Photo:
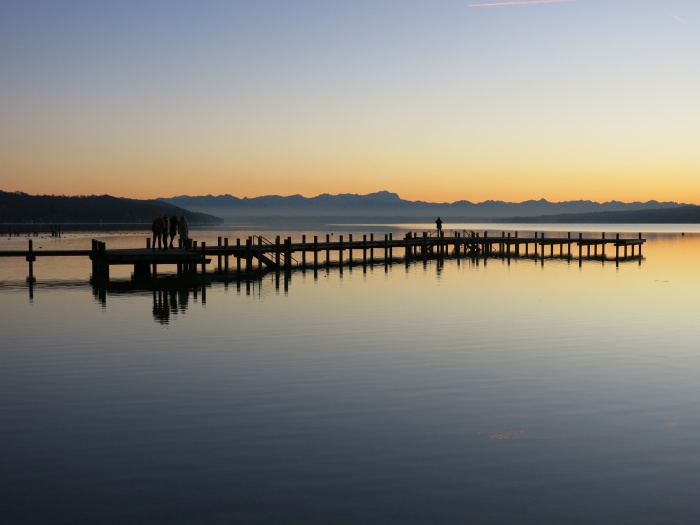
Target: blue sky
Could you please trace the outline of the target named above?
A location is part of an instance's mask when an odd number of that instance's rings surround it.
[[[681,200],[700,203],[698,144],[700,140],[700,72],[695,65],[700,47],[700,2],[685,0],[591,0],[482,7],[449,0],[301,1],[1,1],[0,34],[1,189],[43,193],[104,193],[145,198],[190,193],[231,193],[238,196],[273,194],[365,193],[386,188],[408,198],[444,201],[499,199]]]

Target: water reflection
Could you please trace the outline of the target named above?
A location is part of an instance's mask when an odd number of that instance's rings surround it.
[[[161,324],[169,324],[172,315],[174,321],[178,313],[185,313],[189,303],[189,297],[190,291],[186,289],[162,289],[158,290],[153,290],[152,294],[153,302],[152,312],[154,320]]]
[[[152,312],[153,318],[157,323],[166,324],[175,319],[178,314],[184,314],[188,309],[191,295],[195,302],[200,295],[202,305],[206,304],[206,290],[210,283],[204,283],[186,286],[176,280],[169,283],[158,283],[149,287],[131,282],[101,283],[93,282],[93,296],[103,308],[107,308],[108,296],[121,296],[130,294],[141,295],[150,292],[152,296]]]

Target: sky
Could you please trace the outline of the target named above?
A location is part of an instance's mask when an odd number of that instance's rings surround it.
[[[110,195],[142,199],[183,195],[229,194],[241,197],[272,195],[367,194],[385,189],[406,199],[436,202],[507,200],[675,201],[700,205],[700,0],[461,0],[0,0],[0,190],[63,195]]]

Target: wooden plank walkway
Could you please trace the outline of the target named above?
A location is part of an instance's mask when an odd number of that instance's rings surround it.
[[[386,234],[381,238],[375,238],[375,234],[364,235],[359,239],[328,234],[321,240],[315,235],[311,241],[303,234],[300,242],[295,242],[289,237],[283,240],[278,235],[272,242],[259,235],[232,243],[220,236],[215,247],[189,240],[186,246],[167,250],[153,250],[148,239],[145,248],[123,249],[107,249],[105,242],[93,240],[91,250],[33,250],[33,240],[28,240],[28,250],[0,251],[0,257],[23,257],[29,264],[28,282],[34,282],[34,263],[38,257],[88,257],[92,262],[92,279],[109,280],[109,268],[116,265],[134,265],[134,280],[157,278],[159,265],[176,266],[178,276],[195,275],[200,271],[203,276],[213,257],[217,258],[217,272],[228,274],[232,269],[229,258],[235,258],[235,273],[240,277],[267,271],[290,271],[295,268],[301,269],[359,264],[392,263],[400,261],[408,262],[417,259],[476,257],[535,258],[544,262],[544,258],[611,259],[606,252],[606,247],[615,247],[614,260],[641,259],[644,240],[641,235],[625,239],[618,234],[613,236],[585,237],[581,233],[577,235],[555,236],[537,233],[529,237],[519,236],[517,232],[492,236],[468,231],[454,232],[450,235],[433,232],[409,232],[401,239],[394,239],[392,234]],[[572,247],[578,248],[578,253],[572,253]]]

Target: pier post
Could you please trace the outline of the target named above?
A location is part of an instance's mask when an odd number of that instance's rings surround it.
[[[343,235],[339,235],[339,264],[340,272],[342,275],[343,267]]]
[[[28,262],[29,270],[28,268],[29,274],[27,278],[26,281],[31,284],[35,283],[35,279],[34,275],[33,264],[36,258],[33,254],[33,240],[30,239],[28,242],[28,249],[29,253],[26,257],[26,261]]]
[[[390,259],[393,259],[393,246],[390,245],[389,250],[389,255]],[[392,241],[393,241],[393,233],[389,233],[389,240]]]
[[[363,266],[366,266],[367,262],[367,237],[365,233],[363,236]]]
[[[227,236],[224,240],[224,245],[226,252],[224,257],[225,265],[224,271],[226,276],[228,276],[229,270],[229,249],[228,251],[229,244],[229,240]]]
[[[257,237],[257,241],[258,255],[262,255],[262,236],[258,235]],[[262,260],[259,256],[258,259],[258,271],[262,271]]]
[[[371,245],[370,246],[370,263],[373,264],[374,264],[374,233],[370,234]]]
[[[330,264],[330,250],[329,246],[330,242],[330,235],[326,233],[326,249],[325,264],[327,268]]]
[[[349,243],[348,247],[349,255],[349,264],[352,265],[353,259],[353,250],[352,246],[353,240],[353,234],[349,234]]]
[[[405,254],[404,256],[407,266],[411,258],[409,239],[410,239],[410,233],[406,233],[405,236],[404,240],[405,246],[404,251],[405,249]]]
[[[201,252],[202,256],[201,265],[201,274],[202,278],[204,278],[206,273],[206,242],[202,242],[201,245]]]
[[[241,270],[241,256],[240,247],[241,243],[240,242],[240,238],[237,238],[236,242],[237,254],[236,258],[237,272],[237,276],[240,276]]]
[[[287,237],[285,241],[285,260],[284,262],[285,272],[289,272],[291,268],[292,255],[291,254],[291,237]],[[287,279],[285,277],[285,287],[287,283]]]
[[[280,238],[279,234],[275,239],[275,264],[277,268],[278,269],[279,269],[281,265],[281,260],[280,262],[281,257]]]
[[[220,273],[222,272],[222,256],[220,252],[217,257],[217,272]],[[222,247],[222,237],[218,235],[217,240],[217,247],[220,248]]]
[[[578,245],[579,251],[578,257],[580,261],[581,260],[582,254],[582,233],[579,233],[579,241]]]
[[[537,258],[539,254],[538,245],[537,238],[538,240],[538,234],[536,231],[534,235],[535,235],[534,250],[534,254]]]
[[[246,275],[250,276],[252,269],[252,238],[248,237],[246,240]]]
[[[541,242],[540,247],[540,253],[541,261],[544,262],[545,254],[545,246],[544,242],[545,234],[544,232],[540,232],[540,238]]]
[[[302,268],[305,269],[306,265],[306,249],[304,248],[302,248]],[[306,234],[302,235],[302,244],[306,244]]]
[[[314,269],[316,270],[318,266],[318,236],[314,236],[313,246],[314,260]]]

